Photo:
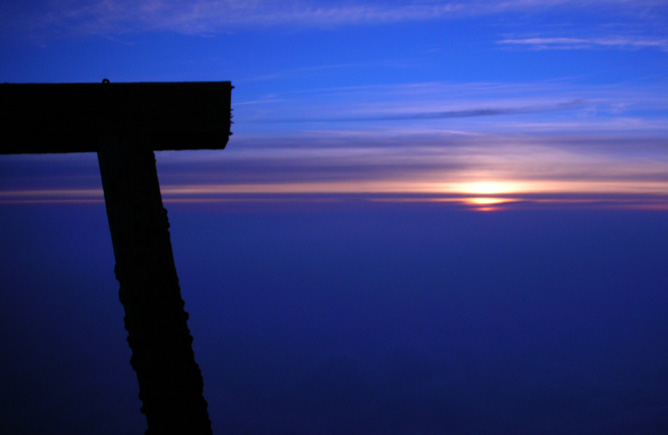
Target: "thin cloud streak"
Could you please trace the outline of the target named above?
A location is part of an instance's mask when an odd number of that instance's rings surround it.
[[[553,105],[537,106],[511,107],[484,108],[465,110],[458,110],[434,112],[408,113],[387,114],[383,115],[331,118],[278,119],[256,120],[253,122],[286,123],[323,122],[359,122],[382,121],[419,120],[465,118],[520,114],[552,112],[553,111],[567,110],[584,106],[585,101],[578,99],[559,103]]]
[[[532,37],[530,38],[510,38],[497,41],[498,44],[509,46],[524,47],[536,50],[573,50],[596,49],[610,49],[614,48],[627,49],[639,49],[652,48],[664,51],[668,51],[668,39],[663,38],[657,39],[642,39],[623,37],[589,38],[561,37]]]

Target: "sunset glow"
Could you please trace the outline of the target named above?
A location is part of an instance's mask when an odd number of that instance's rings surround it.
[[[469,198],[463,199],[466,203],[477,206],[482,206],[502,204],[514,201],[511,199],[497,198],[481,197],[476,198]]]
[[[165,183],[161,188],[164,201],[229,201],[233,197],[242,197],[246,195],[260,195],[265,197],[273,195],[376,195],[427,195],[432,198],[438,197],[448,201],[460,201],[473,206],[491,205],[515,202],[520,195],[524,201],[539,202],[545,204],[554,203],[554,195],[561,196],[564,202],[568,196],[574,196],[576,202],[587,196],[594,198],[604,195],[613,196],[624,195],[625,198],[635,198],[636,202],[662,203],[667,200],[668,182],[634,182],[612,181],[585,182],[564,180],[524,182],[520,181],[478,182],[454,182],[447,184],[426,181],[386,180],[354,180],[346,181],[289,183],[277,181],[273,183],[173,185]],[[0,192],[0,203],[93,202],[103,200],[103,194],[100,188],[78,189],[19,189]],[[252,197],[246,197],[245,201],[253,201]]]
[[[458,193],[482,195],[504,194],[517,193],[519,190],[520,183],[503,181],[480,181],[482,182],[464,183],[457,185],[456,189]],[[482,200],[492,200],[489,198],[479,198]]]

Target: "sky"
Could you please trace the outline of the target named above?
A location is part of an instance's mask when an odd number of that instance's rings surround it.
[[[163,200],[169,212],[175,257],[215,433],[663,433],[668,427],[668,341],[666,285],[668,178],[668,3],[660,0],[356,1],[95,1],[14,1],[0,6],[0,83],[232,81],[233,133],[225,150],[156,152]],[[4,390],[0,427],[33,433],[142,433],[144,428],[124,331],[96,156],[92,154],[0,155],[0,213],[3,355],[0,368]]]

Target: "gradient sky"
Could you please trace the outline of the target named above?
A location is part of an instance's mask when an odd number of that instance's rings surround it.
[[[244,0],[197,1],[56,0],[5,2],[0,6],[0,83],[232,81],[234,132],[225,151],[189,151],[156,153],[163,198],[169,210],[175,256],[215,432],[250,433],[664,433],[668,425],[668,325],[668,267],[668,40],[668,3],[661,0],[288,1]],[[144,429],[122,321],[96,156],[92,154],[0,156],[0,230],[2,294],[2,391],[0,427],[37,433],[141,433]]]
[[[159,158],[168,165],[187,160],[194,177],[163,178],[165,190],[194,193],[361,192],[452,194],[550,194],[561,193],[659,195],[666,193],[668,86],[668,7],[663,1],[514,1],[456,2],[319,2],[315,1],[77,2],[23,2],[3,6],[1,79],[6,82],[99,82],[103,77],[115,81],[200,81],[231,80],[234,85],[234,140],[226,153],[165,154]],[[25,177],[2,190],[26,190]]]

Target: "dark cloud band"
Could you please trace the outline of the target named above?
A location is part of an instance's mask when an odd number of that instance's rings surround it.
[[[477,109],[428,112],[402,113],[365,116],[319,118],[267,119],[254,121],[260,123],[297,123],[316,122],[320,123],[333,122],[371,122],[394,121],[420,120],[465,118],[536,113],[540,113],[573,109],[585,106],[585,101],[581,99],[576,99],[549,105],[542,105],[515,107],[481,108]]]

